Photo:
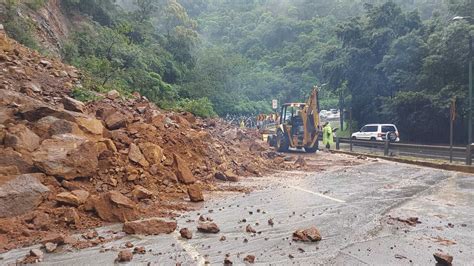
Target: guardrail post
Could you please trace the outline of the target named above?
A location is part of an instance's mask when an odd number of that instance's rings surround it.
[[[390,140],[386,139],[384,145],[384,156],[388,156],[389,154],[389,141]]]
[[[340,138],[338,137],[336,137],[336,150],[340,150]]]
[[[472,165],[472,154],[473,144],[469,144],[468,146],[467,144],[466,153],[466,165]]]

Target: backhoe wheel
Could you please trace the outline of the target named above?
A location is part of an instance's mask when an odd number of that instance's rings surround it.
[[[280,130],[277,132],[276,141],[276,147],[278,152],[287,152],[289,148],[289,140],[285,133]]]
[[[318,146],[316,144],[312,147],[305,147],[305,152],[308,153],[314,153],[318,150]]]

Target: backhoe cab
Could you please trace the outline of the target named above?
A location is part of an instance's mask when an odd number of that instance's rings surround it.
[[[304,148],[307,153],[313,153],[317,151],[318,147],[318,137],[320,129],[320,125],[318,92],[318,88],[314,86],[312,92],[306,103],[284,103],[281,108],[280,118],[277,125],[276,135],[272,136],[269,141],[272,146],[276,147],[279,152],[284,152],[288,151],[290,147],[299,149]]]

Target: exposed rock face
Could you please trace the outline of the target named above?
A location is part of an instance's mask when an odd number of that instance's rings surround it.
[[[173,154],[174,160],[174,164],[173,164],[176,170],[176,175],[178,179],[181,183],[188,184],[192,184],[196,182],[196,179],[188,167],[185,161],[178,156],[179,155]]]
[[[108,222],[124,222],[137,219],[138,213],[134,202],[117,191],[111,191],[104,194],[100,197],[95,197],[91,199],[92,208],[93,208],[101,219]]]
[[[31,152],[39,147],[40,138],[32,131],[24,125],[18,124],[9,128],[4,138],[4,143],[5,147],[11,147],[17,151],[20,152],[24,151]]]
[[[128,234],[151,235],[168,234],[176,230],[178,224],[174,221],[168,221],[156,218],[154,218],[147,220],[143,220],[130,222],[126,222],[123,226],[123,231]]]
[[[12,177],[0,177],[0,217],[10,217],[20,215],[28,212],[36,208],[47,196],[49,192],[49,189],[38,181],[38,178],[42,178],[45,176],[41,174],[25,174]]]
[[[66,134],[56,136],[52,139],[48,139],[43,141],[39,149],[33,153],[33,158],[34,164],[44,172],[50,175],[62,177],[67,180],[71,180],[80,177],[85,177],[92,176],[96,171],[98,167],[98,158],[97,149],[95,143],[74,135]]]

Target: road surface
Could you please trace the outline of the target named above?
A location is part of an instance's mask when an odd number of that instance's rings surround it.
[[[361,160],[359,165],[334,167],[322,172],[286,172],[267,177],[248,179],[241,183],[256,189],[248,194],[228,193],[213,196],[211,200],[206,201],[201,209],[182,215],[178,220],[178,228],[188,227],[193,231],[194,237],[190,240],[181,239],[177,233],[171,235],[148,237],[128,236],[100,247],[56,254],[46,254],[43,265],[112,265],[120,248],[129,240],[136,246],[144,246],[148,252],[144,255],[135,255],[132,264],[173,265],[179,261],[183,265],[201,265],[208,262],[214,265],[222,265],[227,253],[234,264],[243,264],[243,258],[250,254],[256,256],[256,263],[271,265],[308,264],[321,265],[408,265],[435,265],[433,253],[442,251],[454,255],[454,263],[458,265],[472,264],[474,260],[474,205],[474,176],[470,175],[371,159]],[[292,242],[291,237],[295,229],[317,226],[323,237],[322,241],[310,244]],[[219,226],[221,231],[217,234],[204,234],[196,232],[196,224],[200,215],[212,218]],[[16,250],[1,255],[4,264],[13,263],[28,252],[30,248]],[[421,222],[413,227],[389,217],[398,218],[418,217]],[[311,157],[315,161],[342,156],[320,153]],[[120,230],[120,225],[99,229],[99,234],[104,234],[111,229]],[[257,234],[245,233],[245,227],[249,224],[257,230]],[[275,226],[270,226],[267,222],[271,217]],[[225,236],[226,240],[220,241],[221,236]]]

